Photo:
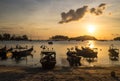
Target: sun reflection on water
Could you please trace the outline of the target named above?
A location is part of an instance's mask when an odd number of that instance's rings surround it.
[[[92,40],[88,41],[88,47],[90,48],[94,48],[95,46],[94,45],[94,41],[90,41]]]

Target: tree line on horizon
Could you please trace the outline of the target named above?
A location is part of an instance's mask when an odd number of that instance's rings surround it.
[[[0,40],[14,40],[18,41],[23,40],[28,40],[28,36],[27,35],[17,36],[14,34],[12,35],[8,33],[3,33],[5,34],[0,34]]]

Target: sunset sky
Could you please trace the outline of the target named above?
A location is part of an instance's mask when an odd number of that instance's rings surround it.
[[[12,34],[21,35],[25,34],[29,36],[32,39],[47,39],[52,36],[57,35],[65,35],[71,37],[86,35],[90,35],[94,36],[99,39],[111,39],[115,37],[120,36],[120,0],[0,0],[0,34],[4,33],[8,33]],[[93,28],[93,29],[91,28],[92,26]]]

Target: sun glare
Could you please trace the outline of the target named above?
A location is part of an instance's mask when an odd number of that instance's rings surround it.
[[[88,25],[88,32],[90,33],[94,33],[95,31],[95,26],[93,25]]]
[[[88,43],[88,47],[93,48],[94,48],[94,42],[93,41],[89,41]]]

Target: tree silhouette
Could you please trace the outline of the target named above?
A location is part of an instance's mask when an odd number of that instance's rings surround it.
[[[10,36],[11,38],[10,34],[6,33],[3,34],[3,39],[6,40],[10,40]]]
[[[15,40],[16,38],[16,36],[14,35],[12,35],[10,40]]]
[[[69,39],[68,36],[58,35],[54,36],[53,36],[49,39],[52,40],[68,40]]]
[[[22,38],[24,40],[28,40],[28,39],[27,35],[23,35]]]
[[[26,35],[21,36],[17,36],[14,34],[12,35],[8,33],[3,33],[5,34],[0,34],[0,40],[19,40],[17,41],[22,40],[28,40],[28,36]]]

